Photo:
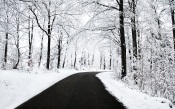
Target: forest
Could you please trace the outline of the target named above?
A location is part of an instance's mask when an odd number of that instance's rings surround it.
[[[175,0],[0,0],[0,69],[5,70],[11,70],[13,69],[30,71],[35,68],[45,69],[49,70],[58,69],[95,70],[111,70],[115,72],[115,78],[120,79],[127,84],[131,86],[136,86],[141,91],[152,96],[161,97],[168,99],[175,103],[175,24]]]

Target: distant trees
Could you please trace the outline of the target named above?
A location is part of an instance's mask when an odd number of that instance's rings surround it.
[[[134,85],[137,85],[140,89],[145,91],[148,90],[150,94],[158,96],[163,96],[172,100],[174,100],[175,97],[170,95],[170,93],[174,93],[174,80],[174,67],[175,35],[174,0],[115,0],[111,1],[97,0],[60,0],[62,1],[50,0],[0,0],[0,53],[0,60],[1,68],[10,69],[26,69],[34,67],[40,67],[44,66],[48,69],[61,68],[90,69],[90,68],[99,69],[113,70],[116,72],[116,76],[124,81],[132,81]]]
[[[3,3],[4,9],[6,14],[5,15],[4,22],[5,26],[4,30],[5,28],[5,45],[4,58],[4,63],[6,66],[8,54],[8,46],[9,34],[9,30],[10,32],[9,27],[9,22],[10,24],[9,19],[10,21],[9,17],[10,19],[10,13],[6,3]]]
[[[174,85],[166,78],[168,78],[173,81],[171,77],[169,76],[173,74],[174,46],[174,32],[174,20],[175,22],[174,13],[174,0],[165,1],[163,0],[117,0],[113,1],[91,0],[89,1],[83,0],[82,3],[89,11],[92,15],[91,19],[87,23],[84,28],[89,31],[94,32],[94,36],[92,40],[99,40],[99,42],[105,42],[101,44],[101,48],[107,45],[107,46],[103,52],[99,57],[99,64],[102,69],[107,68],[108,64],[113,66],[116,71],[120,78],[124,78],[128,79],[133,80],[133,83],[137,84],[141,90],[151,90],[150,94],[155,95],[167,97],[173,99],[168,93],[172,93],[173,88],[170,86]],[[111,56],[107,57],[107,55],[112,54],[112,58],[116,49],[117,53],[114,54],[122,57],[120,59],[116,58],[111,60]],[[114,45],[112,52],[104,54],[104,51],[110,48],[109,44],[110,45]],[[169,89],[166,89],[166,85],[159,82],[161,81],[170,84]],[[119,63],[121,66],[115,66]],[[115,62],[114,66],[111,62]],[[172,26],[173,28],[171,32]]]
[[[120,41],[121,59],[121,74],[122,74],[121,78],[124,78],[126,76],[127,72],[127,64],[126,49],[125,32],[124,15],[124,0],[117,0],[111,3],[109,3],[109,5],[104,2],[100,0],[99,1],[95,1],[91,0],[93,1],[86,2],[83,4],[88,4],[89,2],[89,5],[94,4],[95,4],[94,9],[95,9],[95,13],[93,18],[96,19],[93,21],[99,21],[104,18],[101,18],[102,15],[107,18],[104,21],[108,23],[103,25],[99,24],[97,25],[98,27],[93,30],[100,31],[108,32],[114,36],[110,36],[107,38],[117,43],[118,43],[118,39],[116,39],[116,35],[115,32],[117,32],[117,36],[118,34],[120,38],[119,43]],[[117,23],[116,23],[116,17],[118,17],[117,21],[119,22]],[[118,14],[118,16],[113,16],[112,13],[115,15]],[[107,12],[111,12],[109,14],[105,13]],[[104,15],[107,14],[106,16]],[[117,25],[115,24],[119,24]]]
[[[21,1],[25,3],[26,3],[29,8],[29,9],[33,15],[37,25],[40,29],[47,37],[47,58],[46,67],[48,70],[50,66],[51,56],[51,48],[52,50],[51,43],[52,45],[51,40],[55,37],[57,37],[57,46],[58,50],[57,55],[58,55],[57,60],[57,68],[60,68],[61,60],[61,54],[62,46],[63,34],[70,34],[66,32],[67,27],[72,28],[73,28],[73,25],[69,25],[69,23],[72,21],[69,21],[69,16],[72,16],[73,18],[73,14],[69,13],[68,14],[69,9],[63,9],[68,7],[65,6],[69,6],[69,2],[68,4],[64,4],[68,2],[66,1],[56,1],[52,0],[46,1],[38,0],[40,1],[29,1],[19,0]],[[43,43],[41,42],[41,46],[41,50],[39,58],[39,65],[37,66],[40,66],[42,55]],[[43,40],[43,35],[41,39],[41,41],[44,41]],[[55,34],[57,30],[58,34],[57,32],[58,36]],[[65,17],[66,19],[64,19]],[[63,7],[65,8],[62,8]],[[67,15],[67,18],[66,17]]]

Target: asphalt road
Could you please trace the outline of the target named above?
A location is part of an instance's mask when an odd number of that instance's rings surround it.
[[[75,74],[66,78],[55,84],[49,88],[19,106],[15,109],[125,109],[125,107],[105,90],[105,88],[100,80],[94,75],[98,74],[94,72],[89,72],[85,73],[81,73]]]

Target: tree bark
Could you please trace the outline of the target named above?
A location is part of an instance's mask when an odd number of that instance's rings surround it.
[[[31,32],[30,29],[30,15],[29,18],[29,25],[28,23],[29,27],[29,56],[28,57],[29,61],[30,61],[31,61],[32,55],[32,51],[33,37],[33,31],[34,27],[33,24],[33,19],[32,22]],[[28,63],[28,66],[31,66],[31,62]]]
[[[106,60],[104,55],[103,60],[103,68],[105,71],[106,67]]]
[[[174,48],[174,52],[175,50],[175,18],[174,13],[175,15],[174,11],[174,7],[172,6],[172,2],[174,2],[174,0],[171,0],[170,4],[171,8],[171,14],[172,24],[173,30],[172,28],[173,32],[173,36]]]
[[[109,66],[109,70],[113,69],[112,68],[112,51],[110,47],[110,57]]]
[[[4,58],[4,63],[6,67],[8,53],[8,45],[9,33],[8,34],[9,27],[8,29],[9,25],[8,27],[9,23],[9,17],[8,13],[9,11],[7,9],[6,14],[7,14],[6,17],[6,30],[7,28],[5,35],[5,45]],[[5,5],[5,4],[4,3],[4,5]]]
[[[137,60],[137,37],[136,24],[136,20],[135,16],[136,12],[135,11],[136,5],[135,0],[132,0],[131,5],[131,10],[133,14],[132,18],[131,16],[131,21],[132,33],[133,47],[133,55]]]
[[[75,51],[75,55],[74,64],[74,68],[76,68],[76,64],[77,58],[76,60],[77,54],[76,49]]]
[[[58,40],[58,62],[57,62],[57,68],[60,68],[60,61],[61,61],[61,50],[63,49],[61,47],[62,46],[62,36],[60,36],[59,40]],[[61,34],[62,35],[62,34]]]
[[[50,8],[48,11],[48,32],[47,30],[48,36],[48,42],[47,55],[47,59],[46,68],[49,69],[50,63],[50,52],[51,38],[51,24],[50,19],[51,21]],[[50,7],[50,1],[49,3],[49,9]]]
[[[65,67],[66,59],[67,47],[66,49],[65,56],[63,62],[62,68],[64,68]]]
[[[50,24],[48,24],[48,42],[47,55],[47,61],[46,68],[49,69],[50,63],[50,51],[51,39],[51,35]]]
[[[124,78],[126,75],[126,69],[127,71],[126,66],[126,48],[125,39],[124,24],[124,13],[123,4],[123,0],[120,0],[119,9],[119,18],[120,22],[119,20],[120,28],[120,34],[121,48],[121,66],[122,70],[121,68],[122,72],[121,70],[122,75],[121,78]]]
[[[5,42],[5,46],[4,59],[4,61],[5,65],[7,61],[8,49],[8,33],[5,34],[6,36],[5,40],[6,38]]]
[[[17,69],[20,59],[20,54],[19,41],[19,25],[18,23],[17,25],[17,40],[16,44],[17,50],[17,54],[18,58],[17,56],[17,62],[13,68],[13,69]],[[19,17],[18,19],[17,17],[18,21],[17,21],[19,24]]]

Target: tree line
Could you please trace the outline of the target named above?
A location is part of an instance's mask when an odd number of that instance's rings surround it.
[[[174,88],[175,83],[174,68],[175,34],[175,27],[174,8],[175,4],[174,0],[108,0],[60,0],[61,1],[54,0],[1,0],[0,7],[0,43],[1,47],[0,49],[1,53],[0,58],[1,68],[8,69],[19,69],[27,66],[31,68],[35,66],[39,67],[43,66],[47,69],[60,68],[73,68],[80,69],[84,67],[114,70],[116,73],[116,77],[123,79],[126,83],[131,83],[138,86],[140,90],[144,91],[147,93],[157,96],[162,96],[171,100],[174,101],[175,97]],[[89,17],[85,24],[80,23],[85,20],[84,15]]]

